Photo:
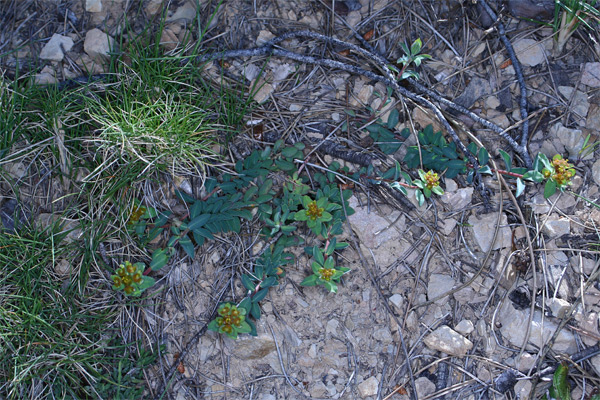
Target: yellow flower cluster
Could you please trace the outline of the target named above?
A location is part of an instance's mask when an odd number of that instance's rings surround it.
[[[322,280],[326,281],[330,281],[335,272],[335,269],[331,268],[322,268],[320,269],[319,270],[319,276]]]
[[[128,224],[131,225],[139,221],[142,216],[146,213],[146,207],[142,206],[136,206],[132,212],[132,213],[129,219]]]
[[[425,174],[425,187],[430,190],[431,190],[435,187],[439,186],[439,178],[438,174],[433,172],[434,171],[430,171]]]
[[[316,201],[312,201],[312,202],[308,204],[308,209],[306,210],[306,214],[308,218],[314,221],[322,216],[324,209],[325,208],[318,207]]]
[[[571,178],[575,175],[575,171],[572,164],[568,163],[568,159],[564,159],[559,155],[553,156],[552,164],[555,171],[552,175],[552,179],[560,186],[570,183]]]
[[[216,318],[217,325],[221,331],[227,334],[233,333],[234,327],[239,328],[243,321],[243,316],[235,305],[227,304],[218,310],[219,317]]]
[[[112,277],[114,286],[120,287],[122,284],[125,285],[124,290],[125,294],[131,294],[135,291],[131,283],[140,283],[142,280],[142,276],[141,272],[137,270],[138,269],[127,260],[123,266],[122,264],[117,271],[117,275]]]

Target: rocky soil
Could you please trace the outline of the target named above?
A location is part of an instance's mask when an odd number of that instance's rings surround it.
[[[389,195],[357,188],[350,205],[357,211],[349,220],[352,230],[344,233],[351,246],[339,254],[339,263],[352,269],[335,295],[298,285],[310,270],[309,259],[298,250],[296,264],[288,269],[286,278],[264,301],[257,337],[243,336],[234,341],[209,331],[197,337],[222,291],[229,290],[228,298],[241,293],[236,274],[246,265],[234,238],[224,238],[200,249],[195,260],[183,259],[172,266],[161,289],[134,318],[147,342],[167,345],[161,363],[147,373],[148,398],[159,395],[169,368],[184,352],[183,373],[177,372],[169,385],[168,396],[174,399],[409,399],[527,398],[531,393],[533,372],[599,343],[600,291],[595,277],[599,263],[597,248],[600,211],[579,197],[565,193],[544,200],[543,187],[530,186],[519,203],[525,214],[525,228],[510,197],[494,177],[485,178],[493,208],[485,210],[480,194],[462,178],[444,180],[445,195],[422,207],[406,208]],[[102,72],[102,59],[113,47],[127,14],[134,29],[157,27],[162,6],[169,10],[161,40],[165,52],[175,52],[195,37],[198,25],[207,29],[206,48],[221,50],[254,47],[284,32],[306,29],[356,43],[353,31],[363,35],[376,50],[392,61],[402,55],[399,44],[421,38],[432,59],[419,68],[421,83],[517,135],[521,119],[515,70],[497,33],[479,18],[480,10],[469,2],[368,0],[330,1],[173,1],[75,0],[67,1],[26,1],[0,5],[8,12],[0,43],[1,67],[7,77],[14,76],[17,61],[42,84],[78,77],[85,71]],[[524,72],[530,111],[530,153],[562,154],[577,164],[577,175],[571,190],[599,203],[600,167],[597,150],[581,153],[585,137],[595,144],[600,126],[600,50],[598,34],[579,30],[560,55],[554,49],[551,29],[505,13],[501,16]],[[346,109],[366,116],[370,106],[385,122],[393,106],[402,116],[396,129],[443,125],[426,109],[403,98],[381,103],[386,87],[365,77],[286,59],[257,57],[231,60],[225,68],[233,75],[264,83],[254,97],[260,105],[247,120],[265,118],[265,129],[295,137],[311,136],[310,126],[320,122],[336,128],[349,121]],[[470,131],[496,158],[498,149],[511,150],[499,136],[461,115],[445,113],[462,132]],[[582,399],[599,385],[600,355],[581,362],[581,373],[573,383],[573,399]],[[370,65],[333,47],[307,40],[284,45],[301,53],[337,58],[377,71]],[[356,127],[352,134],[336,133],[341,143],[355,142],[389,166],[392,159],[376,152],[367,132]],[[539,268],[532,271],[526,253],[526,228],[533,240]],[[511,370],[517,379],[514,389],[506,390],[496,381],[506,377]],[[405,145],[393,157],[402,161]],[[206,70],[219,73],[217,62]],[[548,384],[540,383],[536,389],[540,394]]]

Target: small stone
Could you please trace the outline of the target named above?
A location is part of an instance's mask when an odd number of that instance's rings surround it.
[[[441,221],[442,226],[441,228],[441,232],[446,236],[450,235],[458,223],[455,219],[451,218],[448,218]]]
[[[336,334],[339,326],[339,321],[335,319],[331,319],[333,320],[329,320],[326,325],[326,333],[332,334]]]
[[[388,328],[386,327],[385,327],[375,330],[372,335],[373,339],[374,339],[385,344],[393,343],[393,339],[391,334]]]
[[[459,333],[465,336],[470,334],[474,330],[474,326],[471,320],[462,320],[456,325],[454,329]]]
[[[446,293],[452,289],[455,283],[454,279],[448,275],[442,274],[430,274],[427,290],[428,300],[431,300],[437,297]],[[443,303],[448,300],[446,296],[436,301],[439,303]]]
[[[358,390],[359,394],[363,399],[369,396],[373,396],[377,394],[379,382],[375,376],[371,376],[371,377],[364,381],[358,385]]]
[[[256,84],[259,89],[258,90],[254,95],[254,99],[257,103],[261,104],[268,100],[270,95],[274,90],[274,86],[271,84],[266,82],[261,78],[259,78],[259,80]]]
[[[563,126],[562,123],[559,122],[550,128],[550,137],[554,137],[558,139],[568,153],[568,157],[572,159],[577,159],[583,147],[585,138],[581,130],[577,129],[570,129]],[[583,158],[587,160],[593,158],[593,154],[590,154]]]
[[[102,11],[102,1],[100,0],[86,0],[85,10],[88,12],[97,13],[98,13]]]
[[[185,22],[191,22],[196,18],[197,12],[196,7],[192,2],[188,1],[182,5],[183,6],[178,7],[174,14],[166,19],[166,22],[172,22],[176,21]]]
[[[596,160],[598,161],[595,161],[591,169],[592,176],[594,180],[597,185],[600,185],[600,159]]]
[[[495,227],[498,217],[496,213],[491,213],[482,215],[478,217],[473,215],[469,217],[468,222],[472,227],[475,239],[480,248],[483,252],[487,252],[490,248],[491,245],[493,250],[497,250],[503,248],[511,247],[511,231],[507,221],[507,216],[503,213],[499,221],[500,227],[496,236],[496,239],[492,246],[492,242],[494,237]]]
[[[533,67],[542,63],[545,61],[544,49],[543,45],[532,39],[523,39],[516,41],[513,45],[516,55],[520,63],[524,65]]]
[[[61,61],[64,57],[64,51],[70,51],[74,44],[73,40],[69,37],[60,35],[55,33],[50,40],[42,49],[40,53],[40,58],[45,60],[56,61]]]
[[[532,389],[532,385],[531,381],[527,380],[519,380],[515,385],[514,390],[517,397],[515,398],[523,399],[528,399]]]
[[[521,355],[521,356],[519,360],[515,365],[519,371],[524,372],[529,371],[535,365],[536,361],[536,357],[535,357],[529,353],[525,352]]]
[[[275,35],[269,31],[265,30],[261,30],[256,40],[256,44],[257,46],[261,46],[265,44],[267,42],[275,37]]]
[[[160,40],[159,45],[163,47],[163,49],[167,51],[171,51],[178,47],[178,43],[179,45],[179,40],[177,36],[171,29],[165,28],[162,32]]]
[[[431,349],[455,356],[460,357],[466,356],[467,352],[473,348],[473,343],[446,325],[442,325],[433,332],[425,337],[424,340],[425,345]]]
[[[11,163],[5,164],[5,168],[4,168],[7,174],[12,178],[16,180],[20,180],[21,179],[25,176],[27,175],[27,168],[24,163],[20,162],[13,162],[15,163]]]
[[[163,0],[149,0],[146,5],[145,9],[146,13],[150,16],[155,16],[153,15],[157,14],[161,7],[163,2]]]
[[[54,70],[51,66],[47,65],[39,73],[35,75],[35,83],[39,85],[44,85],[53,84],[57,82],[58,81],[55,74],[56,74]]]
[[[583,343],[587,346],[595,346],[598,342],[597,338],[600,334],[598,330],[598,312],[579,312],[575,314],[575,318],[578,323],[580,328],[584,331],[589,333],[591,335],[581,335]]]
[[[416,394],[417,399],[425,398],[435,392],[436,390],[435,384],[425,377],[419,377],[414,381]]]
[[[546,305],[551,311],[553,316],[557,318],[562,319],[571,306],[569,302],[563,299],[557,298],[546,299]]]
[[[110,51],[114,50],[115,43],[114,39],[99,29],[95,28],[87,32],[86,37],[84,43],[84,50],[93,60],[99,61],[104,58],[108,57]]]
[[[493,96],[488,96],[485,101],[485,104],[488,109],[495,109],[500,106],[500,102],[497,97]]]
[[[586,128],[590,130],[594,130],[599,131],[600,129],[600,105],[598,104],[592,104],[589,109],[586,121]],[[590,153],[590,157],[592,153]]]
[[[234,357],[240,360],[257,360],[265,358],[270,354],[276,352],[276,346],[272,336],[265,334],[261,334],[256,337],[245,335],[240,336],[233,344],[231,351]]]
[[[511,302],[505,302],[498,315],[498,321],[501,325],[500,331],[503,337],[514,346],[521,347],[525,338],[525,334],[527,331],[527,324],[529,321],[529,309],[523,310],[518,310],[514,308]],[[539,349],[546,345],[557,329],[557,324],[542,315],[540,311],[535,311],[531,321],[529,341],[533,346],[528,344],[527,349]],[[552,347],[555,352],[565,354],[574,354],[577,350],[576,341],[574,335],[569,330],[561,329]]]
[[[576,116],[580,118],[580,125],[582,120],[584,122],[590,106],[586,94],[580,91],[576,91],[573,87],[567,86],[559,86],[558,90],[571,105],[571,110]]]
[[[348,217],[351,227],[361,240],[361,244],[372,249],[378,248],[388,242],[397,242],[400,238],[397,228],[403,229],[404,225],[403,218],[398,222],[395,227],[391,227],[389,221],[373,212],[369,213],[367,207],[360,206],[357,199],[353,196],[349,201],[350,206],[355,210],[354,214]]]
[[[593,88],[597,88],[600,87],[600,62],[593,62],[584,64],[584,69],[583,73],[581,77],[581,83]]]
[[[454,192],[449,191],[444,193],[441,197],[442,202],[447,205],[452,206],[452,210],[459,210],[464,208],[470,205],[472,200],[473,191],[473,187],[458,189]]]
[[[71,270],[71,265],[68,260],[64,259],[62,259],[57,263],[55,264],[54,268],[55,272],[60,276],[58,277],[64,277],[68,275]]]
[[[358,93],[356,95],[357,104],[355,105],[365,105],[369,104],[369,101],[373,93],[374,89],[375,88],[371,85],[363,85],[360,89]]]
[[[547,235],[551,239],[555,239],[570,233],[570,222],[568,218],[562,217],[555,214],[551,214],[547,219],[542,230],[543,233]]]
[[[403,296],[399,294],[395,294],[389,297],[389,301],[399,310],[397,311],[402,311],[402,308],[404,300]]]
[[[312,344],[309,348],[308,352],[309,358],[310,356],[313,360],[314,359],[317,357],[317,346],[316,344]]]
[[[318,380],[312,384],[311,385],[309,389],[310,394],[312,398],[322,398],[326,395],[327,391],[327,388],[323,382],[319,380]]]
[[[597,375],[600,375],[600,355],[596,355],[590,359],[592,365],[595,370]]]
[[[570,298],[571,292],[569,288],[567,275],[565,276],[567,267],[563,266],[569,262],[565,260],[565,262],[557,264],[552,264],[547,267],[548,274],[546,274],[548,281],[555,289],[558,287],[557,295],[561,298],[565,299]],[[550,261],[547,262],[550,264]]]

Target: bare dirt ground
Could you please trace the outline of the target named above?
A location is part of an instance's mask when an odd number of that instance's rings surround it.
[[[351,268],[337,294],[298,285],[310,270],[308,258],[298,248],[296,264],[288,268],[286,279],[263,302],[257,337],[244,335],[235,341],[208,331],[199,336],[221,294],[235,300],[242,288],[237,277],[252,246],[240,236],[225,236],[200,248],[194,260],[183,258],[169,267],[159,291],[148,294],[144,307],[125,307],[120,328],[126,337],[167,346],[158,364],[146,372],[149,399],[164,393],[171,399],[409,399],[538,398],[548,386],[548,374],[531,391],[536,373],[587,348],[598,349],[600,296],[597,280],[598,258],[596,247],[600,210],[567,192],[544,200],[542,185],[530,186],[518,202],[524,218],[495,176],[484,179],[491,198],[491,209],[485,209],[482,195],[462,178],[444,180],[445,195],[421,207],[408,207],[382,188],[356,188],[350,205],[356,210],[344,235],[351,246],[339,254],[340,264]],[[520,135],[519,89],[512,64],[495,28],[481,18],[481,9],[467,1],[403,1],[381,0],[339,1],[115,1],[31,1],[5,2],[0,52],[20,48],[1,60],[5,76],[15,76],[15,59],[20,59],[22,72],[38,73],[40,82],[73,78],[89,60],[84,45],[87,32],[95,28],[116,37],[126,12],[134,28],[158,23],[162,7],[169,9],[162,39],[165,51],[177,51],[189,33],[192,43],[199,27],[206,29],[205,46],[210,51],[251,48],[289,31],[309,30],[360,45],[356,33],[390,61],[403,56],[400,45],[421,38],[424,52],[433,56],[418,69],[421,84],[505,129],[516,139]],[[265,131],[294,140],[322,137],[311,128],[324,123],[338,142],[376,158],[381,165],[392,166],[394,158],[402,162],[406,145],[390,156],[382,154],[359,122],[344,111],[349,109],[366,120],[374,113],[385,121],[393,107],[402,115],[396,128],[422,129],[429,124],[443,130],[441,122],[425,107],[393,93],[390,103],[381,102],[387,91],[383,83],[333,68],[276,57],[237,58],[207,66],[207,74],[220,75],[221,68],[250,87],[256,78],[265,83],[254,97],[259,104],[246,120],[261,120]],[[519,19],[501,8],[500,15],[523,68],[529,104],[530,153],[563,154],[577,165],[573,192],[599,202],[600,167],[596,150],[582,158],[582,142],[588,134],[595,143],[600,125],[600,100],[598,75],[600,52],[597,32],[579,31],[560,54],[554,48],[551,28]],[[477,137],[500,166],[499,148],[514,154],[503,138],[467,117],[441,107],[465,143]],[[333,44],[298,38],[281,45],[300,54],[336,59],[378,73],[377,66]],[[580,362],[571,397],[585,400],[599,384],[600,355]],[[40,53],[54,33],[72,37],[74,44],[58,62],[39,58]],[[239,135],[239,146],[260,147],[249,124]],[[537,270],[528,260],[526,231],[533,241]],[[507,390],[496,380],[506,378],[510,370],[518,381]],[[181,353],[184,372],[168,373]],[[321,156],[326,165],[332,156]]]

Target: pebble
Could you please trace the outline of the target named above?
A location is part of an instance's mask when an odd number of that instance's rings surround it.
[[[590,105],[586,94],[569,86],[559,86],[558,89],[559,91],[570,104],[570,109],[572,114],[575,113],[574,117],[579,118],[579,122],[582,126],[584,124]]]
[[[556,214],[551,214],[547,219],[543,227],[542,232],[547,235],[551,239],[555,239],[570,233],[570,222],[568,218],[563,217]]]
[[[433,332],[425,337],[424,340],[425,345],[431,349],[455,356],[460,357],[466,356],[467,352],[473,348],[473,343],[446,325],[442,325]]]
[[[358,385],[358,390],[359,394],[363,399],[369,396],[373,396],[377,394],[379,383],[378,379],[374,376],[370,377]]]
[[[395,294],[389,297],[389,301],[396,307],[398,311],[402,311],[402,308],[404,300],[403,296],[399,294]]]
[[[472,226],[473,234],[478,245],[483,252],[487,252],[492,244],[496,227],[495,228],[498,218],[497,213],[491,213],[487,214],[483,214],[478,217],[472,214],[467,221]],[[507,224],[507,216],[503,213],[499,222],[501,224],[492,247],[492,250],[497,250],[503,248],[511,247],[511,231]]]
[[[97,13],[102,12],[102,1],[100,0],[86,0],[85,5],[85,10],[88,12]]]
[[[69,37],[58,34],[54,34],[51,38],[49,42],[43,47],[40,53],[40,58],[45,60],[54,61],[62,61],[64,57],[63,48],[66,52],[70,51],[74,44],[73,40]]]
[[[115,43],[114,39],[99,29],[95,28],[87,32],[86,37],[84,43],[84,51],[93,59],[97,61],[101,60],[103,58],[108,57],[109,52],[114,49]]]
[[[435,384],[426,377],[420,377],[414,380],[416,394],[418,399],[424,398],[434,393],[436,390]]]
[[[584,64],[584,70],[581,79],[581,83],[593,88],[597,88],[600,87],[600,62],[592,62]]]
[[[461,320],[455,327],[454,329],[459,333],[466,336],[473,332],[474,330],[474,325],[472,321],[468,320]]]
[[[522,39],[513,43],[514,50],[519,61],[523,65],[532,67],[540,64],[545,61],[544,49],[543,45],[532,39]]]
[[[452,289],[455,284],[455,280],[451,276],[444,274],[430,274],[429,280],[427,289],[428,299],[431,300],[447,292]],[[436,301],[441,304],[447,301],[448,297],[446,296]]]

